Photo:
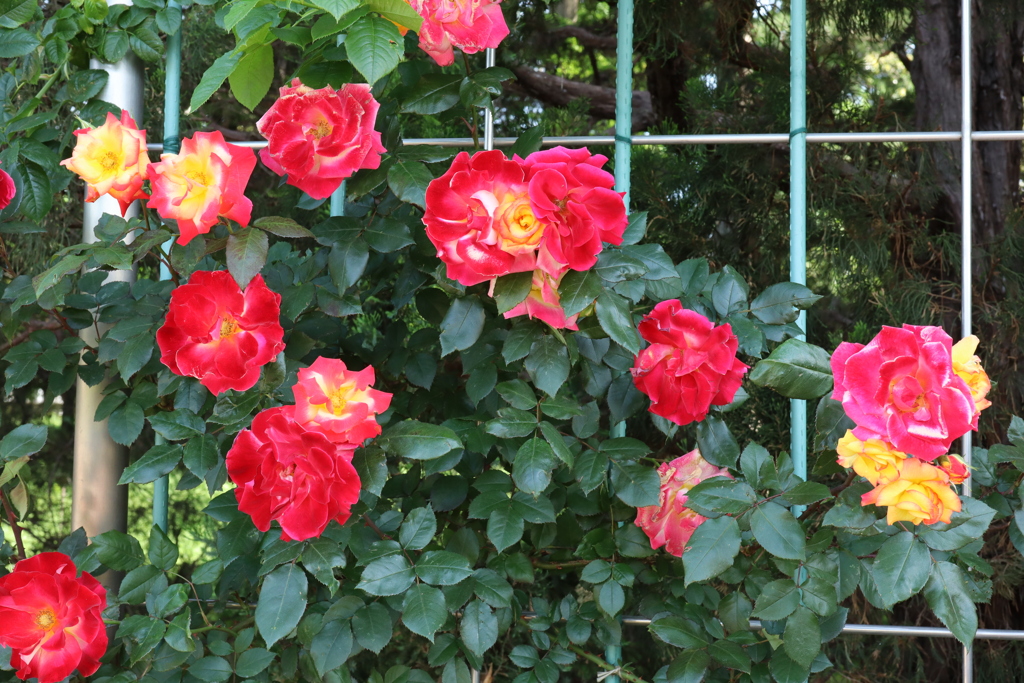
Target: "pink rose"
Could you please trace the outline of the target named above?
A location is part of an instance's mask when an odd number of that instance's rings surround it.
[[[639,508],[635,522],[650,538],[652,550],[666,545],[666,551],[675,556],[681,557],[693,532],[706,518],[686,507],[688,491],[703,480],[717,476],[733,478],[726,469],[718,468],[703,459],[698,450],[694,450],[667,463],[662,463],[658,469],[661,485],[659,505]]]
[[[967,383],[953,370],[952,339],[940,327],[905,325],[901,328],[885,327],[867,346],[846,342],[839,345],[831,359],[835,385],[832,398],[841,401],[847,414],[857,425],[854,434],[861,439],[879,438],[892,444],[896,450],[930,461],[946,453],[953,441],[978,425],[975,402]]]
[[[16,194],[16,187],[13,178],[7,172],[0,169],[0,210],[6,208],[14,198]]]
[[[557,147],[533,153],[523,160],[533,214],[545,226],[537,265],[555,275],[565,268],[581,271],[591,268],[596,262],[604,241],[619,246],[628,222],[622,193],[613,191],[614,177],[600,167],[608,160],[604,155],[591,155],[586,148],[574,149]]]
[[[477,53],[487,48],[496,48],[510,32],[497,1],[485,0],[409,0],[410,5],[424,19],[419,34],[419,46],[441,66],[454,64],[454,53],[453,48],[457,47],[467,54]]]
[[[537,269],[533,275],[533,283],[531,291],[525,300],[504,314],[504,318],[508,319],[522,315],[542,320],[553,328],[577,330],[576,322],[578,314],[567,318],[561,305],[558,290],[562,276],[554,277],[542,270]],[[494,285],[496,281],[492,281],[492,294]]]
[[[711,405],[728,405],[741,385],[743,374],[750,368],[736,357],[739,342],[728,324],[717,326],[700,314],[683,308],[678,299],[660,302],[641,322],[638,327],[641,337],[652,343],[637,356],[632,372],[635,386],[652,400],[651,412],[681,425],[705,419]]]
[[[438,250],[438,256],[447,266],[448,277],[468,287],[509,273],[535,270],[536,252],[545,228],[534,216],[522,165],[518,159],[510,160],[499,150],[474,153],[459,152],[447,173],[428,184],[423,221],[428,237]]]
[[[279,175],[287,175],[287,182],[316,199],[324,199],[338,189],[343,181],[361,169],[377,169],[380,164],[380,155],[386,151],[381,142],[381,134],[374,129],[379,104],[372,96],[370,86],[365,84],[346,84],[337,92],[329,87],[313,90],[294,78],[291,87],[280,88],[280,97],[257,123],[257,129],[268,141],[268,146],[260,151],[260,157],[266,166]]]
[[[318,357],[309,367],[298,370],[298,381],[292,388],[295,400],[294,415],[295,420],[311,429],[318,430],[335,443],[359,446],[367,439],[376,437],[382,431],[375,417],[389,408],[392,394],[371,388],[375,378],[374,368],[370,365],[358,372],[349,370],[341,359]]]

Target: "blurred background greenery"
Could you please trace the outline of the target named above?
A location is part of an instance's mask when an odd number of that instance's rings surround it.
[[[866,342],[885,324],[940,324],[953,334],[959,329],[959,143],[860,143],[809,147],[808,275],[810,288],[826,297],[809,312],[809,340],[830,350],[843,340]],[[788,131],[789,81],[788,7],[778,0],[636,0],[634,131],[656,133],[755,133]],[[948,130],[959,129],[959,21],[956,0],[814,0],[809,7],[808,116],[810,131]],[[659,241],[676,261],[705,255],[716,269],[728,263],[744,274],[754,291],[788,276],[788,149],[786,145],[667,146],[637,146],[632,154],[632,209],[650,211],[649,241]],[[496,108],[497,135],[515,136],[540,123],[549,135],[610,134],[613,123],[616,3],[590,0],[504,0],[502,7],[513,32],[499,50],[497,62],[517,74]],[[1010,142],[975,144],[974,217],[974,311],[981,356],[994,382],[993,407],[982,415],[979,445],[999,443],[1010,414],[1021,413],[1024,379],[1020,371],[1024,232],[1021,228],[1021,144]],[[53,549],[69,531],[74,391],[53,397],[41,379],[3,397],[0,407],[0,434],[31,420],[52,426],[47,447],[27,473],[31,505],[25,523],[29,552]],[[1024,2],[992,0],[979,6],[974,39],[976,129],[1020,130],[1024,106]],[[830,644],[828,681],[959,681],[960,647],[952,640],[844,637]],[[44,233],[7,239],[13,271],[30,274],[41,270],[49,254],[80,239],[82,189],[75,180],[56,199]],[[996,570],[994,601],[982,609],[981,628],[1023,628],[1024,561],[1008,540],[1005,524],[996,522],[985,543]],[[230,140],[256,140],[255,122],[293,75],[298,55],[277,50],[275,88],[252,113],[222,89],[202,109],[181,119],[183,134],[216,128]],[[733,430],[740,442],[754,439],[776,452],[788,446],[788,400],[750,386],[751,400],[733,417]],[[216,6],[194,5],[184,15],[183,93],[190,93],[225,41]],[[187,561],[194,564],[213,552],[204,487],[177,493],[172,485],[170,526]],[[312,226],[328,213],[259,165],[248,188],[256,215],[283,215]],[[1024,668],[1024,648],[1011,642],[979,641],[975,648],[978,681],[1005,680]],[[921,603],[911,601],[886,614],[853,597],[849,622],[937,625]],[[443,115],[402,119],[404,137],[468,137],[475,122]],[[147,63],[145,128],[159,132],[162,122],[163,71]],[[130,496],[130,532],[145,540],[150,523],[149,487],[136,486]],[[643,628],[626,629],[625,659],[635,662],[657,647]],[[428,64],[410,35],[407,70]],[[372,334],[374,314],[365,312],[350,328]],[[662,439],[653,424],[635,435],[653,442]],[[693,430],[681,430],[678,448],[693,447]],[[819,476],[834,475],[823,453]],[[402,657],[411,663],[425,653],[407,650]],[[0,355],[12,344],[0,329]],[[132,449],[142,453],[152,444],[139,442]],[[482,67],[482,54],[469,61]],[[610,156],[611,148],[590,148]]]

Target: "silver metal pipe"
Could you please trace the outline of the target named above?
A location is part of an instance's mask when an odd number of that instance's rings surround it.
[[[90,538],[110,530],[127,531],[127,486],[119,486],[118,482],[127,464],[128,450],[111,439],[106,420],[95,422],[95,412],[103,396],[103,383],[90,387],[80,377],[76,383],[75,430],[73,449],[72,529],[83,527]],[[91,60],[90,68],[108,71],[108,79],[100,98],[128,111],[138,123],[142,123],[144,86],[142,65],[135,55],[130,52],[116,64],[106,64],[95,59]],[[84,204],[83,225],[83,243],[96,242],[95,228],[104,213],[120,215],[119,203],[107,194],[93,202]],[[109,571],[97,578],[106,588],[116,590],[121,578],[121,573]],[[107,281],[135,281],[134,270],[112,272]],[[80,334],[85,343],[95,346],[98,341],[94,326],[82,330]],[[134,202],[127,214],[128,218],[139,215],[139,202]],[[132,4],[118,0],[111,0],[109,4]]]
[[[771,134],[705,134],[683,135],[635,135],[631,137],[632,145],[657,146],[731,144],[789,144],[789,134]],[[915,132],[909,131],[898,132],[808,133],[806,141],[816,143],[955,142],[963,139],[963,134],[959,131]],[[572,145],[614,145],[614,136],[593,136],[572,136],[544,137],[543,146]],[[474,146],[473,138],[408,138],[403,140],[403,144],[409,146],[431,145],[444,147],[469,148]],[[973,141],[1024,141],[1024,131],[981,131],[970,134]],[[510,147],[518,139],[511,137],[493,137],[492,147]],[[233,141],[232,144],[255,149],[260,149],[267,146],[266,140],[253,141]],[[151,151],[162,151],[162,143],[151,143],[146,146]],[[485,149],[487,144],[485,128]]]
[[[972,123],[973,86],[972,75],[972,0],[961,0],[961,156],[962,232],[961,236],[962,286],[962,335],[966,337],[972,333],[972,158],[973,154]],[[963,646],[962,679],[964,683],[973,683],[973,657],[970,648]],[[967,469],[972,469],[972,435],[969,430],[963,437],[962,444],[963,456]],[[962,485],[962,495],[971,497],[971,480],[967,479]]]
[[[494,113],[492,107],[487,107],[484,112],[484,137],[483,144],[485,150],[494,150]],[[494,48],[487,48],[485,51],[485,67],[488,68],[494,67],[496,63],[496,52]]]

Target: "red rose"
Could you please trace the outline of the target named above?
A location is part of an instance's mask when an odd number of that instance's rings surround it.
[[[161,352],[161,362],[176,374],[198,378],[214,395],[230,389],[241,391],[249,389],[259,380],[261,367],[274,360],[284,348],[282,327],[279,322],[281,296],[268,288],[260,275],[255,276],[243,292],[228,271],[196,271],[187,283],[173,290],[165,323],[157,332],[156,339]]]
[[[287,175],[287,183],[302,190],[315,199],[325,199],[341,186],[342,181],[361,169],[377,169],[380,164],[380,155],[387,150],[381,145],[381,134],[373,129],[380,104],[372,97],[370,84],[345,84],[338,92],[329,87],[313,90],[294,78],[291,87],[280,88],[280,97],[257,123],[257,130],[268,140],[269,146],[260,151],[260,157],[269,168],[279,175]]]
[[[668,300],[660,303],[639,324],[639,333],[651,344],[637,356],[632,372],[635,386],[652,400],[651,412],[681,425],[705,419],[711,405],[728,405],[741,385],[742,376],[750,368],[736,358],[738,341],[729,324],[717,326],[700,314],[683,308],[679,300]]]
[[[586,148],[574,149],[556,147],[529,155],[523,162],[529,187],[529,197],[533,213],[545,227],[537,265],[555,276],[565,268],[581,271],[591,268],[596,262],[604,242],[619,245],[628,222],[622,194],[613,190],[614,176],[600,168],[608,159],[602,155],[591,155]]]
[[[0,211],[9,205],[15,196],[16,192],[16,187],[12,177],[6,172],[0,169]]]
[[[225,459],[230,479],[239,487],[234,491],[241,511],[250,515],[259,531],[267,531],[273,519],[281,524],[283,540],[301,540],[319,536],[332,518],[342,524],[349,518],[351,506],[358,501],[361,481],[351,462],[355,447],[344,448],[332,442],[318,429],[310,429],[294,420],[293,406],[283,406],[263,411],[256,416],[250,428],[239,433]]]
[[[327,438],[336,443],[357,446],[381,433],[381,428],[376,419],[377,415],[387,410],[390,405],[392,394],[371,388],[375,380],[374,368],[370,365],[358,372],[348,370],[344,362],[338,359],[318,357],[310,367],[298,370],[298,382],[292,387],[295,400],[294,415],[296,420],[309,428],[321,431]]]
[[[0,578],[0,646],[12,648],[11,663],[20,679],[38,678],[39,683],[56,683],[66,678],[77,668],[83,677],[96,673],[106,649],[108,640],[101,612],[106,606],[106,591],[89,573],[76,576],[76,568],[69,556],[56,552],[48,552],[17,562],[12,573]]]
[[[447,266],[448,277],[468,286],[511,273],[534,270],[537,250],[546,229],[535,217],[524,176],[524,170],[520,159],[508,160],[500,150],[474,153],[459,152],[447,173],[429,183],[426,193],[424,220],[427,235],[438,250],[438,256]]]

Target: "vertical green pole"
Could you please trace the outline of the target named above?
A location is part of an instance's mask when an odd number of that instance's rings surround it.
[[[179,30],[173,35],[168,37],[166,45],[163,138],[163,153],[177,153],[180,149],[179,115],[180,105],[181,31],[179,21]],[[154,482],[153,497],[153,523],[164,531],[168,529],[169,487],[169,477],[166,475]],[[181,7],[175,0],[168,0],[168,11],[177,14],[180,21]],[[161,280],[169,279],[171,273],[161,264],[160,275]],[[158,444],[164,441],[158,434],[156,440]],[[172,243],[168,242],[167,247]]]
[[[791,92],[790,131],[790,281],[806,285],[806,225],[807,203],[806,172],[807,159],[806,146],[806,0],[791,0],[790,60],[791,64],[790,88]],[[791,454],[795,474],[804,480],[807,475],[807,405],[805,400],[791,399]],[[806,338],[806,312],[801,311],[797,323],[804,333],[800,338]],[[794,514],[799,514],[802,510],[794,509]]]
[[[346,181],[343,181],[339,188],[330,196],[330,215],[333,217],[340,216],[344,216],[344,208],[346,193]]]
[[[625,193],[624,200],[628,214],[629,207],[631,156],[633,68],[633,0],[619,0],[617,19],[615,146],[615,187],[617,191]],[[608,644],[605,649],[605,660],[613,666],[618,666],[621,662],[621,642],[614,644]],[[613,438],[624,436],[626,431],[625,422],[619,422],[611,426],[610,435]],[[619,675],[611,675],[604,679],[608,683],[620,683]]]

